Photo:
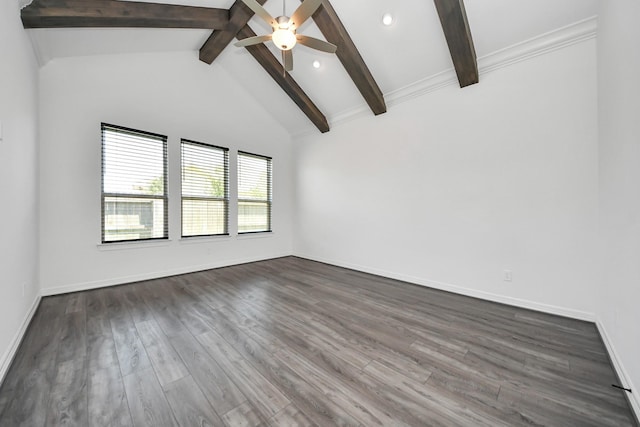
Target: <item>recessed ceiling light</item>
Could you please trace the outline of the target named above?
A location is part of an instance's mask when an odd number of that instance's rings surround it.
[[[314,60],[312,64],[313,68],[318,69],[319,69],[321,65],[319,61],[318,60]]]
[[[382,17],[382,22],[385,26],[389,26],[393,24],[394,20],[393,16],[389,13],[385,13]]]

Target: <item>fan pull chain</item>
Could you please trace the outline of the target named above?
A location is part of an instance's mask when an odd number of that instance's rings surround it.
[[[282,51],[281,56],[282,60],[283,72],[283,77],[286,78],[286,64],[285,55],[284,51]]]

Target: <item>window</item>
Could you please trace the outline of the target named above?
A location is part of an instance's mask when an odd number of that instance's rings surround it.
[[[272,184],[272,175],[271,158],[238,151],[238,233],[262,232],[271,231]]]
[[[167,137],[159,135],[102,123],[101,127],[102,139],[102,243],[111,242],[168,238],[167,205]]]
[[[222,235],[228,234],[228,204],[229,200],[228,175],[228,149],[182,139],[181,143],[182,173],[182,237],[197,236]]]

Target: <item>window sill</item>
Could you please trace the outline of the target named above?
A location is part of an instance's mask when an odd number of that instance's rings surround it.
[[[199,236],[184,237],[180,238],[179,243],[188,245],[192,244],[215,243],[228,241],[232,238],[228,233],[223,235]]]
[[[180,245],[187,245],[212,243],[227,242],[235,238],[242,240],[263,239],[273,237],[274,231],[267,231],[263,232],[256,232],[236,234],[236,236],[228,235],[182,237],[178,241]],[[105,243],[100,243],[95,246],[101,251],[112,251],[158,247],[163,247],[170,246],[173,240],[150,240],[148,241],[121,242]]]
[[[105,243],[100,243],[95,246],[101,251],[107,251],[120,250],[135,249],[153,247],[163,247],[171,245],[171,240],[150,240],[148,241],[121,242]]]
[[[272,237],[275,233],[272,231],[265,231],[263,232],[258,232],[238,233],[237,236],[238,240],[260,239]]]

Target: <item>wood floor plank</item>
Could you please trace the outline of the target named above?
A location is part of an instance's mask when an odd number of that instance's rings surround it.
[[[258,413],[249,402],[246,402],[224,414],[222,418],[226,425],[230,427],[257,427],[266,426],[266,423],[263,421]]]
[[[119,366],[93,370],[88,373],[88,415],[89,421],[88,425],[93,426],[103,426],[124,427],[133,425],[129,409],[125,391],[121,376]]]
[[[500,377],[496,378],[491,372],[477,369],[464,363],[464,361],[428,347],[419,341],[416,341],[410,346],[424,356],[425,363],[431,367],[432,371],[437,370],[441,372],[446,372],[458,377],[475,379],[484,385],[484,392],[496,399],[500,384]]]
[[[23,368],[28,371],[38,370],[43,374],[48,381],[52,381],[56,373],[56,362],[58,353],[60,349],[60,340],[64,326],[63,322],[66,305],[65,300],[61,297],[53,297],[53,299],[46,299],[42,301],[37,311],[25,337],[21,345],[21,349],[16,356],[13,363],[17,366],[17,370]]]
[[[141,295],[143,291],[141,286],[137,286],[135,285],[127,285],[122,287],[122,292],[120,296],[122,304],[128,311],[135,323],[141,322],[153,319],[153,313],[151,309],[144,300]]]
[[[110,287],[99,289],[100,294],[102,301],[102,305],[110,318],[115,318],[129,315],[128,312],[123,303],[121,294],[122,294],[124,287],[122,286],[116,286],[114,287]]]
[[[172,345],[154,319],[135,324],[138,330],[142,341],[145,345],[145,349],[160,383],[163,389],[169,384],[188,375],[189,372],[184,363]]]
[[[173,382],[165,394],[172,409],[178,424],[182,427],[215,427],[224,426],[223,422],[213,409],[192,377],[189,376]]]
[[[455,425],[494,426],[508,426],[508,423],[479,414],[471,410],[462,402],[444,396],[439,393],[437,389],[421,384],[405,377],[399,377],[395,371],[375,361],[366,367],[364,371],[369,375],[381,382],[402,391],[410,399],[419,403],[424,407],[441,414],[449,420]]]
[[[49,399],[49,409],[47,415],[46,425],[55,426],[75,426],[82,427],[88,425],[87,378],[87,360],[78,361],[74,359],[59,364],[56,377],[54,381]]]
[[[280,258],[42,299],[0,388],[0,426],[41,426],[49,425],[112,426],[150,425],[211,426],[455,426],[636,426],[624,392],[610,386],[618,381],[595,324],[484,301],[295,257]]]
[[[187,368],[217,414],[224,414],[240,405],[246,401],[246,397],[230,379],[219,365],[195,339],[191,334],[185,333],[171,338],[171,342]]]
[[[87,324],[86,328],[87,336],[90,339],[96,336],[108,336],[113,337],[112,327],[111,326],[110,317],[106,313],[100,314],[92,313],[87,316]]]
[[[124,385],[128,403],[134,425],[138,427],[145,426],[150,427],[161,426],[165,427],[177,426],[173,413],[167,401],[163,391],[152,369],[148,369],[129,374],[123,378]]]
[[[280,389],[282,393],[309,417],[313,419],[320,425],[359,426],[360,422],[349,414],[341,407],[330,401],[316,388],[308,383],[305,378],[301,377],[284,364],[277,362],[271,354],[267,352],[254,341],[238,330],[222,323],[218,326],[225,326],[217,330],[221,336],[270,382]]]
[[[186,332],[188,330],[176,315],[172,307],[176,302],[168,286],[171,283],[164,283],[158,279],[150,282],[146,282],[142,284],[144,291],[140,295],[146,304],[151,310],[155,319],[161,327],[164,333],[169,336]]]
[[[330,313],[321,312],[317,315],[306,315],[307,312],[313,313],[318,307],[290,305],[284,307],[280,303],[276,303],[270,307],[275,310],[282,309],[284,313],[298,312],[298,316],[304,316],[305,322],[309,324],[313,324],[315,329],[321,328],[334,342],[338,342],[346,361],[353,361],[355,365],[364,366],[371,360],[375,358],[390,366],[397,366],[407,374],[423,382],[428,378],[431,373],[428,369],[420,365],[417,361],[393,348],[378,344],[378,337],[371,337],[368,333],[364,335],[351,328],[351,321],[333,318]],[[286,327],[290,322],[278,319],[277,326]],[[288,336],[295,336],[296,332],[291,333],[290,327]],[[402,342],[401,347],[406,347],[406,342]],[[260,304],[253,300],[251,305]],[[299,331],[299,323],[295,326]],[[263,323],[268,320],[262,318]]]
[[[105,334],[92,335],[88,337],[87,357],[90,369],[100,369],[112,367],[118,367],[119,365],[115,342],[111,333]]]
[[[525,407],[533,408],[541,415],[542,421],[547,424],[558,422],[569,424],[573,423],[583,425],[617,426],[624,425],[628,420],[627,414],[608,411],[599,405],[595,405],[554,390],[534,390],[527,386],[515,387],[511,385],[503,385],[500,390],[498,400],[512,403],[516,402]],[[552,418],[548,414],[554,414]]]
[[[0,425],[15,426],[43,426],[46,420],[51,387],[51,383],[48,379],[45,371],[36,368],[27,372],[18,385],[15,390],[11,392],[11,399],[6,405],[0,421]]]
[[[234,380],[238,383],[243,384],[241,388],[249,401],[266,417],[270,417],[276,414],[290,403],[288,399],[273,385],[267,380],[245,360],[242,359],[232,362],[234,369]]]
[[[99,317],[103,316],[108,315],[105,302],[103,297],[102,289],[97,289],[90,292],[86,292],[86,309],[88,313],[92,313],[90,317]]]
[[[270,382],[266,379],[218,334],[213,331],[197,336],[198,340],[211,356],[225,371],[247,399],[264,419],[269,419],[289,404],[289,400]]]
[[[42,300],[38,308],[16,355],[11,368],[4,379],[0,393],[8,396],[0,399],[5,402],[3,411],[0,415],[0,425],[4,424],[12,426],[42,426],[46,421],[50,391],[57,375],[57,366],[56,362],[60,346],[60,340],[67,303],[65,297],[57,296]]]
[[[138,335],[143,344],[147,347],[164,343],[171,344],[168,337],[158,323],[153,318],[146,321],[136,323],[135,326],[138,332]]]
[[[60,363],[71,360],[79,361],[85,358],[87,353],[86,316],[86,311],[75,311],[65,315],[62,321],[60,343],[60,350],[58,353],[57,362]]]
[[[86,310],[86,298],[87,294],[83,292],[76,292],[68,295],[68,301],[66,307],[65,314],[67,314],[84,311]]]
[[[112,317],[111,322],[114,341],[122,375],[125,376],[137,371],[151,367],[146,351],[140,339],[136,328],[131,318],[126,316],[113,318]]]
[[[272,427],[315,427],[317,425],[305,415],[294,405],[290,404],[271,418],[269,422]]]
[[[167,336],[174,336],[190,332],[175,314],[168,302],[161,304],[157,303],[151,304],[154,316],[155,319]]]
[[[330,351],[355,366],[362,367],[366,366],[372,359],[364,354],[356,350],[345,340],[341,340],[339,336],[333,331],[316,322],[310,322],[303,320],[290,317],[291,310],[282,310],[278,307],[271,305],[264,305],[255,301],[244,301],[235,305],[242,308],[243,316],[248,316],[253,320],[252,325],[245,321],[243,323],[250,328],[262,329],[267,328],[269,324],[273,322],[287,327],[289,331],[293,330],[312,346]],[[219,310],[223,311],[224,307]]]
[[[393,425],[400,427],[406,427],[410,426],[399,418],[391,415],[389,408],[385,407],[385,402],[377,398],[375,394],[359,387],[353,387],[349,381],[335,376],[323,368],[321,363],[317,363],[317,358],[311,355],[312,359],[298,355],[295,351],[288,349],[283,349],[277,356],[300,376],[307,378],[331,400],[338,405],[348,410],[350,414],[364,425],[371,426],[380,425],[378,426]]]
[[[196,338],[207,351],[214,360],[224,369],[231,371],[233,367],[232,362],[239,361],[243,359],[241,355],[215,331],[213,330],[197,336]]]
[[[198,302],[199,303],[192,304],[190,309],[185,309],[181,307],[175,310],[176,315],[189,331],[195,336],[206,332],[210,330],[210,327],[208,322],[209,318],[206,314],[206,308],[204,303]]]

